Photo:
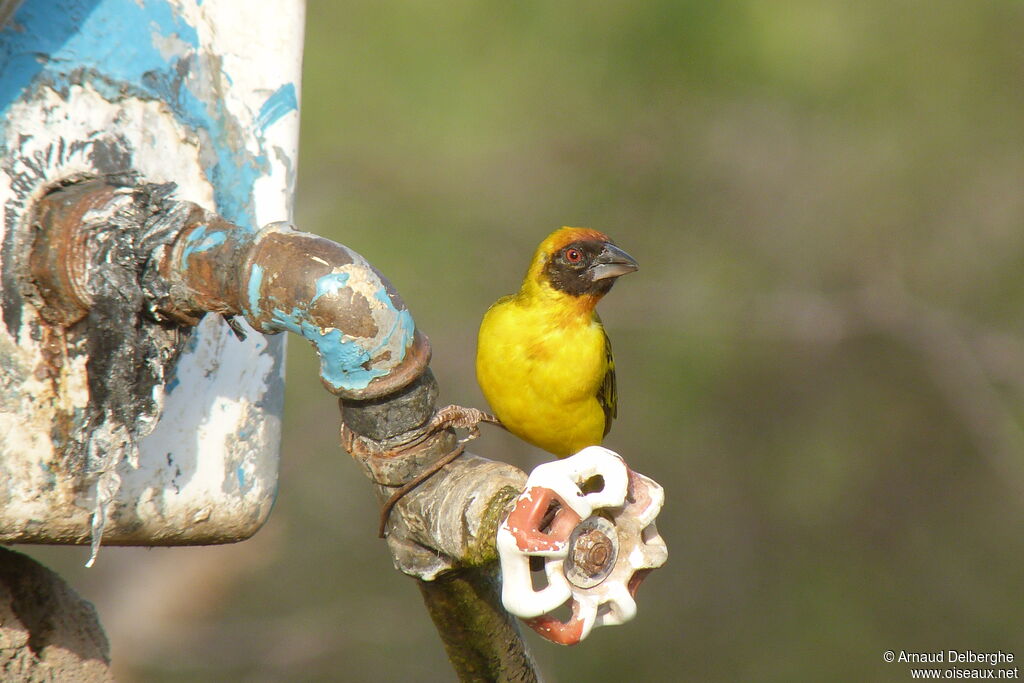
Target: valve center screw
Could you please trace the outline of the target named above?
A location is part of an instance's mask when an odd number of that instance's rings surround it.
[[[596,529],[592,529],[579,537],[576,542],[573,555],[573,562],[591,577],[597,576],[605,569],[614,552],[611,541],[605,534]]]
[[[618,536],[614,525],[608,520],[599,516],[592,516],[579,524],[570,536],[569,543],[569,551],[565,561],[565,576],[574,585],[580,588],[591,588],[603,582],[614,570],[618,557]]]

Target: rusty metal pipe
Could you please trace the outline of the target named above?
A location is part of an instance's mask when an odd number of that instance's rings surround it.
[[[286,223],[272,223],[255,234],[202,211],[192,214],[160,268],[162,275],[180,291],[174,302],[177,315],[194,315],[206,311],[243,316],[252,327],[264,333],[292,332],[306,338],[317,350],[321,360],[321,380],[330,392],[349,399],[368,399],[394,392],[420,375],[429,361],[429,343],[417,330],[403,300],[388,281],[359,254],[326,238],[298,231]]]
[[[256,233],[236,225],[192,203],[157,196],[158,209],[140,228],[140,234],[163,236],[155,241],[144,276],[151,312],[158,318],[193,326],[207,312],[243,317],[254,329],[269,334],[290,331],[311,341],[321,358],[321,381],[330,392],[347,399],[366,400],[392,393],[419,377],[429,362],[430,350],[428,339],[417,331],[407,307],[392,285],[359,254],[330,240],[297,230],[285,223],[272,223]],[[82,229],[90,212],[110,209],[113,203],[124,201],[127,189],[99,179],[65,187],[41,199],[36,214],[37,233],[30,266],[50,322],[68,325],[81,318],[88,308],[90,273],[104,266],[89,257],[92,231]],[[130,191],[150,191],[157,195],[167,195],[168,186],[139,186]]]
[[[91,231],[86,228],[86,216],[95,210],[101,210],[119,200],[116,188],[106,184],[97,185],[82,183],[52,192],[40,201],[34,217],[36,233],[29,259],[29,268],[36,286],[47,305],[42,307],[41,314],[49,323],[64,326],[72,325],[86,315],[92,302],[88,284],[89,237]]]
[[[525,484],[526,475],[510,465],[490,461],[467,453],[452,461],[398,501],[390,517],[388,543],[396,568],[416,578],[429,612],[460,681],[502,680],[530,682],[541,679],[516,620],[501,605],[495,538],[497,528]],[[401,391],[370,401],[340,400],[344,426],[371,448],[365,453],[352,452],[375,485],[380,502],[386,501],[397,489],[455,448],[455,437],[451,430],[436,431],[431,422],[436,413],[437,383],[429,369]],[[408,450],[401,444],[418,444]]]

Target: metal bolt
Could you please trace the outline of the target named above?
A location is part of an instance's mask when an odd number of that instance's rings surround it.
[[[573,562],[589,576],[595,577],[603,572],[614,556],[614,550],[611,540],[603,533],[596,529],[591,529],[576,540],[573,551]]]
[[[564,564],[565,576],[573,585],[584,589],[596,586],[604,581],[615,569],[619,553],[617,529],[608,519],[595,515],[579,523],[570,535],[569,544],[569,553]]]

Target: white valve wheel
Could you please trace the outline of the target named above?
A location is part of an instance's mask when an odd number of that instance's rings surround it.
[[[574,644],[586,637],[595,626],[622,624],[636,614],[635,593],[644,577],[667,560],[667,546],[656,530],[655,521],[665,499],[662,487],[647,477],[629,469],[619,455],[603,447],[591,446],[568,458],[540,465],[532,472],[514,508],[498,530],[497,541],[503,576],[502,600],[505,608],[547,639],[563,644]],[[551,614],[568,603],[573,615],[565,622]],[[544,587],[534,588],[534,573],[543,574]]]

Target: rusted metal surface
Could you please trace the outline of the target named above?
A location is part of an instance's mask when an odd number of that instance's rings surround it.
[[[155,245],[144,278],[149,288],[149,307],[157,317],[193,325],[208,312],[244,317],[254,329],[269,334],[290,331],[311,341],[321,358],[321,378],[327,390],[347,398],[365,400],[397,391],[420,375],[429,362],[430,350],[426,337],[417,331],[404,302],[392,285],[359,254],[330,240],[276,222],[255,234],[191,203],[168,199],[153,207],[153,214],[140,229],[168,237]],[[73,184],[41,199],[34,223],[36,234],[32,250],[31,273],[45,304],[40,311],[51,324],[70,325],[85,316],[92,300],[88,285],[90,269],[104,266],[89,260],[92,234],[85,216],[110,210],[122,198],[117,188],[101,180]]]
[[[60,186],[40,200],[32,220],[32,229],[35,233],[30,256],[30,271],[35,285],[46,304],[39,310],[44,319],[51,324],[69,326],[85,317],[91,300],[87,290],[86,273],[87,249],[86,244],[89,234],[85,218],[91,211],[102,209],[114,201],[116,188],[105,183],[96,184],[82,183],[65,188]]]
[[[293,332],[310,341],[321,358],[321,381],[330,392],[350,399],[369,399],[398,390],[421,374],[429,361],[429,343],[417,330],[407,307],[390,282],[357,253],[340,244],[281,223],[271,224],[255,235],[202,212],[194,212],[160,270],[169,282],[180,283],[180,295],[172,302],[179,315],[201,315],[204,310],[243,316],[256,329],[265,333]]]
[[[47,343],[35,384],[23,385],[19,405],[5,398],[0,423],[12,418],[11,407],[28,416],[49,419],[45,441],[31,441],[33,424],[19,428],[8,422],[1,467],[11,474],[6,480],[3,535],[5,541],[40,542],[81,542],[90,539],[119,543],[168,544],[235,540],[248,534],[230,518],[242,507],[250,506],[243,523],[254,530],[271,505],[273,491],[252,484],[276,480],[276,453],[270,470],[252,463],[253,445],[247,438],[235,439],[230,454],[232,482],[249,476],[249,487],[238,493],[265,499],[265,504],[227,502],[233,492],[218,482],[218,498],[193,494],[213,472],[201,476],[187,454],[206,410],[200,408],[189,421],[189,436],[175,436],[172,447],[161,446],[155,455],[145,443],[154,433],[174,428],[176,420],[164,421],[169,393],[193,372],[194,363],[178,363],[183,350],[194,359],[206,346],[206,339],[193,340],[188,330],[158,323],[150,304],[149,264],[174,237],[162,222],[150,220],[167,204],[168,186],[121,184],[94,181],[71,185],[43,197],[31,223],[34,243],[27,244],[22,292],[29,303],[19,311]],[[261,438],[276,426],[262,415],[253,435]],[[38,471],[17,466],[26,457],[41,457]],[[194,391],[188,400],[196,409],[205,404],[203,391]],[[141,488],[142,494],[132,499],[123,494]],[[163,488],[154,487],[154,480],[167,482]]]
[[[566,571],[567,578],[575,585],[585,588],[599,584],[611,571],[618,555],[617,538],[613,529],[603,529],[598,525],[608,521],[600,517],[593,517],[591,523],[595,526],[587,527],[581,525],[570,539],[569,562]]]
[[[166,386],[189,334],[158,324],[149,316],[144,279],[152,253],[172,236],[152,230],[147,220],[160,205],[166,190],[157,186],[118,186],[98,181],[54,190],[39,201],[30,221],[33,240],[23,261],[29,265],[23,285],[27,300],[38,307],[41,318],[37,328],[47,341],[44,358],[51,392],[59,396],[83,390],[82,403],[63,413],[49,433],[67,485],[94,500],[90,531],[95,544],[103,534],[122,480],[119,467],[123,461],[133,468],[139,467],[139,443],[151,433],[162,412]]]
[[[526,481],[525,474],[516,468],[467,453],[457,457],[398,500],[389,518],[387,540],[396,568],[416,578],[451,661],[461,680],[502,680],[535,681],[540,678],[516,623],[500,605],[495,538],[496,531]],[[434,421],[437,416],[450,417],[451,410],[436,411],[437,383],[428,369],[410,384],[393,394],[366,401],[342,399],[343,442],[374,484],[380,501],[387,501],[395,491],[459,447],[453,431]]]

